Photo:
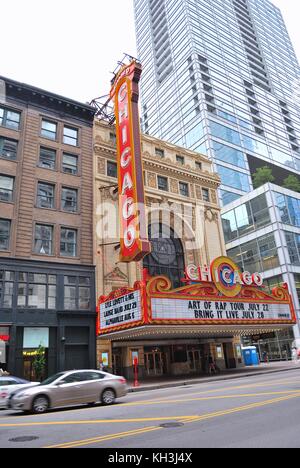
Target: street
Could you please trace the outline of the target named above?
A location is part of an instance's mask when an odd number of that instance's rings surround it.
[[[0,411],[0,448],[13,447],[70,448],[82,447],[119,449],[128,448],[236,448],[240,447],[259,448],[269,447],[300,448],[300,368],[290,371],[230,380],[135,393],[130,393],[111,407],[79,407],[53,411],[43,415],[30,415],[4,410]]]

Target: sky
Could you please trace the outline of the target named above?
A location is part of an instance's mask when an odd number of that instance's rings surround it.
[[[52,0],[46,3],[39,0],[0,0],[1,27],[1,44],[0,75],[50,91],[57,94],[83,102],[88,102],[95,98],[108,94],[113,71],[125,53],[136,56],[136,50],[133,5],[133,0]],[[300,35],[299,28],[300,4],[299,0],[273,0],[273,3],[281,9],[300,62]]]

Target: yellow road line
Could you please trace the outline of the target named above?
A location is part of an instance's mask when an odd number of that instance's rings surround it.
[[[247,394],[221,395],[212,396],[208,397],[190,398],[167,399],[163,400],[156,400],[123,404],[121,406],[146,406],[160,404],[166,404],[186,402],[197,401],[201,401],[221,399],[241,398],[248,397],[254,397],[272,395],[292,394],[299,393],[299,390],[287,390],[285,391],[271,392],[251,393]]]
[[[212,413],[208,413],[200,416],[191,416],[188,418],[182,418],[181,421],[186,424],[197,422],[227,415],[240,412],[247,411],[252,409],[261,407],[277,403],[288,400],[293,398],[300,397],[300,392],[295,395],[291,395],[279,398],[269,400],[259,403],[255,403],[222,411]],[[103,436],[96,437],[91,439],[86,439],[45,447],[46,448],[73,448],[77,447],[90,445],[103,442],[126,437],[131,437],[137,435],[141,435],[150,432],[161,430],[163,428],[154,426],[147,428],[143,428],[131,431]]]
[[[263,402],[257,403],[253,403],[239,407],[234,408],[213,413],[206,414],[196,417],[191,417],[190,420],[185,420],[184,423],[186,424],[203,420],[211,419],[212,418],[244,411],[261,407],[289,400],[295,398],[300,398],[300,393],[297,394],[283,397],[275,399],[267,400]]]
[[[85,420],[53,421],[28,422],[20,423],[0,423],[0,427],[25,427],[61,425],[86,425],[103,424],[126,423],[147,422],[168,420],[184,418],[185,419],[191,416],[177,416],[175,417],[162,417],[142,418],[120,419],[109,420],[105,419]],[[228,399],[245,398],[258,397],[270,395],[282,395],[287,394],[293,396],[300,396],[300,391],[290,390],[288,391],[255,393],[231,395],[222,395],[206,397],[180,399],[174,400],[168,400],[145,402],[140,402],[139,406],[147,405],[180,403],[196,401],[206,401]],[[124,406],[134,406],[137,404],[129,404]]]
[[[271,382],[267,381],[255,384],[248,384],[230,387],[221,388],[217,389],[200,391],[192,393],[189,393],[189,397],[192,396],[222,392],[249,388],[264,387],[270,387],[279,385],[292,384],[300,380],[298,378],[293,380],[289,379],[284,379]],[[159,404],[168,401],[168,397],[164,398],[160,397],[155,399],[147,400],[143,400],[135,402],[129,403],[121,403],[115,406],[108,407],[111,409],[117,409],[123,406],[140,406],[144,404],[147,405],[153,403],[159,402]],[[94,408],[87,409],[89,408],[79,408],[71,411],[73,415],[76,412],[83,411],[86,413],[94,410]],[[0,418],[0,421],[12,420],[16,419],[20,419],[20,415],[16,416],[11,416],[8,418]],[[22,420],[26,418],[27,420],[29,417],[35,419],[43,417],[43,415],[31,415],[29,416],[22,416]],[[202,384],[201,388],[205,387],[210,384]],[[185,387],[176,387],[176,389],[182,389]],[[64,408],[62,411],[66,409]],[[49,416],[50,412],[47,416]]]
[[[119,419],[111,420],[105,419],[93,420],[71,421],[56,421],[24,423],[16,424],[15,423],[9,424],[0,424],[0,427],[26,427],[49,426],[72,425],[85,425],[104,424],[127,423],[132,423],[162,421],[166,421],[183,419],[187,419],[192,416],[181,416],[163,417],[157,416],[159,417],[131,418],[133,419]]]
[[[110,440],[121,438],[128,437],[154,431],[161,430],[161,428],[153,426],[148,428],[129,431],[119,433],[105,436],[97,437],[89,439],[80,440],[66,443],[43,447],[46,448],[72,448],[89,445],[105,441]]]

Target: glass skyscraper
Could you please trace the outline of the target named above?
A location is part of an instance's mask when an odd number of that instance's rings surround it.
[[[144,69],[142,77],[142,126],[144,132],[157,137],[208,155],[214,161],[214,168],[222,180],[220,195],[224,206],[253,189],[251,174],[258,168],[267,164],[272,167],[275,183],[280,185],[289,174],[300,174],[300,98],[295,91],[300,79],[300,68],[283,19],[280,10],[267,0],[134,0],[138,54]]]

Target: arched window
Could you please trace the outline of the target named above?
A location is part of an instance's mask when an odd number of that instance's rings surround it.
[[[174,288],[183,286],[181,280],[184,276],[184,270],[185,266],[184,257],[184,253],[181,241],[175,234],[173,230],[165,225],[161,224],[153,224],[149,226],[149,239],[151,242],[153,252],[144,258],[144,267],[147,268],[151,276],[164,275],[170,279]]]

